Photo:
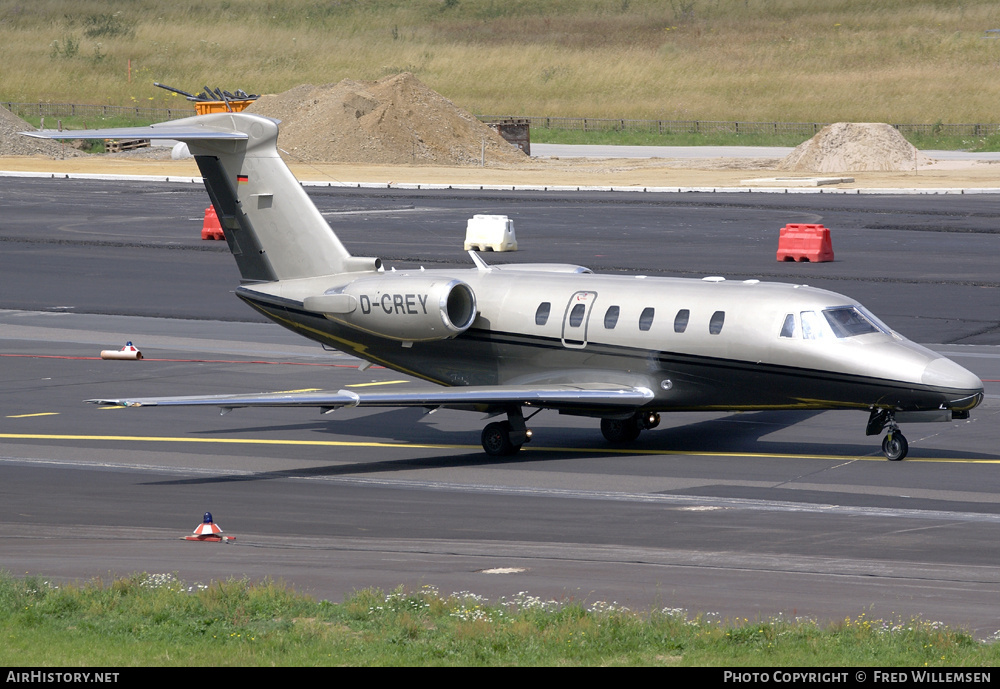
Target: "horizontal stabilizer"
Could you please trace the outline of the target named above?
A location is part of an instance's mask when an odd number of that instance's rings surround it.
[[[206,120],[195,117],[155,124],[150,126],[85,130],[43,131],[24,131],[23,135],[36,138],[64,139],[164,139],[184,141],[231,140],[245,140],[249,138],[246,132],[236,130],[232,124],[217,115],[212,119]]]

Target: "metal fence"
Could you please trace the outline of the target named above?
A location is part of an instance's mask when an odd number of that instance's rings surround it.
[[[0,102],[0,105],[19,117],[80,117],[97,121],[102,118],[115,117],[128,117],[151,122],[156,122],[189,117],[195,114],[193,107],[181,109],[175,108],[154,108],[138,106],[94,105],[47,103],[28,103]]]
[[[695,133],[707,134],[768,135],[786,134],[800,136],[804,139],[812,137],[830,123],[761,122],[682,120],[650,120],[595,118],[535,117],[517,117],[529,122],[531,128],[588,131],[629,131],[662,134]],[[1000,132],[1000,124],[908,124],[900,123],[891,125],[904,134],[917,134],[983,137]],[[483,121],[494,121],[508,118],[487,116],[476,116]]]
[[[755,135],[776,135],[783,134],[801,136],[804,140],[814,135],[828,123],[758,122],[682,120],[644,120],[619,118],[521,117],[476,115],[483,122],[493,122],[514,119],[528,122],[531,128],[589,131],[628,131],[663,134],[685,133]],[[123,116],[153,122],[177,119],[194,115],[194,108],[153,108],[138,106],[130,106],[0,102],[1,106],[21,117],[31,116],[48,118],[75,117],[97,121],[102,118]],[[1000,124],[900,124],[891,125],[904,134],[983,137],[1000,133]]]

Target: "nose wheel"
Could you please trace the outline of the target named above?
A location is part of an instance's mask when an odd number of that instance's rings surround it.
[[[883,440],[882,445],[883,452],[889,461],[901,461],[908,453],[908,444],[906,439],[895,422],[893,410],[874,408],[871,413],[866,430],[866,435],[878,435],[883,429],[888,429],[887,434]]]
[[[908,444],[906,438],[898,429],[890,428],[882,443],[882,450],[886,457],[890,461],[900,461],[905,457],[908,451]]]

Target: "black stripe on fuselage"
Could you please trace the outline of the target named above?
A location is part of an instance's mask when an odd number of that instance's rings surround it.
[[[669,408],[698,410],[719,409],[786,408],[812,409],[884,407],[903,410],[936,409],[952,400],[969,396],[972,407],[977,391],[955,389],[842,372],[687,353],[644,349],[591,341],[584,349],[564,348],[559,339],[505,332],[474,331],[469,330],[464,336],[501,346],[547,349],[585,357],[591,367],[595,356],[606,356],[629,362],[629,366],[619,366],[620,370],[637,371],[639,362],[654,379],[650,386],[657,394],[657,400],[649,406],[665,403]],[[670,380],[671,390],[660,392],[655,389],[662,379]]]

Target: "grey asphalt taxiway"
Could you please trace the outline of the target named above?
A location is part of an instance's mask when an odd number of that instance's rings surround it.
[[[230,576],[277,577],[315,596],[337,600],[356,589],[432,586],[441,592],[470,591],[494,599],[523,592],[546,598],[612,602],[636,609],[670,607],[740,619],[785,614],[829,620],[859,615],[905,620],[914,615],[966,627],[982,638],[1000,630],[1000,429],[1000,274],[1000,199],[996,196],[858,196],[309,190],[320,209],[353,253],[382,256],[389,265],[469,264],[461,249],[465,220],[476,212],[514,217],[521,251],[487,261],[573,262],[602,271],[805,282],[854,296],[899,331],[954,358],[986,381],[987,399],[965,423],[908,425],[911,453],[903,463],[886,462],[859,412],[675,414],[628,449],[608,447],[593,421],[543,412],[530,421],[536,437],[516,458],[489,460],[478,445],[483,421],[473,414],[438,410],[342,410],[325,416],[304,410],[117,409],[84,404],[84,398],[411,385],[404,376],[325,350],[258,319],[230,293],[239,277],[223,243],[199,240],[206,195],[199,185],[7,178],[0,189],[0,386],[0,568],[75,580],[135,572],[174,572],[189,583]],[[834,263],[777,263],[777,228],[793,222],[822,223],[834,231]],[[227,545],[185,542],[206,510],[236,539]],[[101,361],[98,353],[128,341],[143,349],[144,361]]]

